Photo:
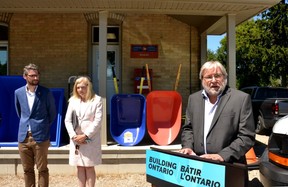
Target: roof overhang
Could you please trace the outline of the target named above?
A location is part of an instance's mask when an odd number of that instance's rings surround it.
[[[222,34],[226,32],[226,25],[225,16],[229,14],[235,15],[236,19],[236,25],[237,25],[249,19],[278,3],[281,0],[203,0],[126,0],[44,0],[0,0],[0,12],[11,13],[91,13],[101,11],[108,11],[113,13],[125,15],[130,13],[153,14],[165,14],[170,16],[189,25],[199,28],[200,32],[206,31],[209,34]]]

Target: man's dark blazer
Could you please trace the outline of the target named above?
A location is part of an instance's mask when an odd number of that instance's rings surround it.
[[[18,134],[18,142],[22,142],[26,139],[28,129],[28,125],[30,125],[33,138],[37,142],[42,142],[50,139],[50,128],[56,116],[56,110],[54,98],[52,94],[49,89],[39,85],[36,91],[34,103],[31,112],[29,108],[28,101],[26,93],[26,86],[24,86],[15,90],[15,104],[16,112],[19,118],[20,118]]]
[[[221,97],[209,130],[206,141],[207,151],[208,154],[218,154],[223,158],[225,162],[238,162],[245,163],[245,153],[254,145],[255,139],[255,126],[253,116],[251,100],[250,95],[238,90],[232,89],[227,86],[224,91]],[[205,101],[201,91],[199,91],[189,96],[186,112],[186,118],[185,123],[182,128],[182,148],[191,148],[198,155],[204,154],[204,113]]]

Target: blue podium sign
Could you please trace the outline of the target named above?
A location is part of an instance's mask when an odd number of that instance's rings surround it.
[[[178,186],[191,187],[246,187],[248,186],[248,172],[247,165],[238,163],[230,164],[232,163],[220,162],[206,159],[196,156],[187,155],[167,150],[151,147],[151,150],[146,151],[146,181],[152,183],[152,187],[174,187]]]
[[[178,186],[201,187],[225,187],[225,165],[221,165],[217,164],[193,159],[189,159],[166,153],[156,151],[152,150],[146,150],[146,174],[175,185]]]

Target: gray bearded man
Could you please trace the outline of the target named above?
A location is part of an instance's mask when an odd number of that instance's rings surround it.
[[[246,164],[245,153],[254,145],[255,139],[255,128],[252,109],[251,100],[249,95],[241,91],[230,88],[227,84],[227,73],[223,65],[217,61],[211,61],[205,63],[201,68],[199,77],[202,82],[203,90],[197,92],[189,96],[186,112],[186,118],[185,123],[182,128],[181,142],[182,148],[179,152],[184,154],[197,155],[203,158],[232,163],[236,162]]]

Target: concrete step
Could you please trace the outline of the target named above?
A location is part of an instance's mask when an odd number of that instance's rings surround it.
[[[130,173],[145,173],[146,152],[150,147],[154,147],[167,150],[180,150],[180,144],[177,144],[165,146],[150,145],[132,146],[121,146],[114,144],[116,145],[102,145],[102,164],[95,167],[96,168],[96,172],[105,174],[107,173],[111,174]],[[48,155],[49,169],[50,173],[57,174],[74,174],[76,171],[76,167],[69,166],[68,162],[69,158],[69,145],[58,147],[50,147]],[[0,147],[0,168],[1,166],[0,174],[23,174],[21,162],[17,147]]]

